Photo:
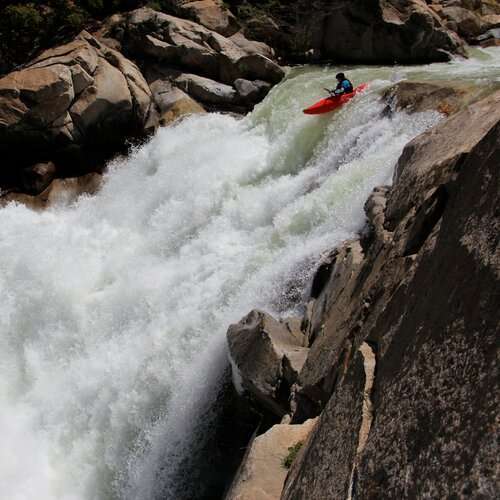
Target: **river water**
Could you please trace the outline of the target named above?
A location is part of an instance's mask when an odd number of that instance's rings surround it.
[[[476,50],[471,60],[417,67],[352,67],[345,70],[354,82],[370,81],[369,90],[335,113],[318,117],[305,116],[300,111],[322,95],[322,87],[333,86],[337,68],[295,68],[253,113],[241,120],[225,115],[195,116],[162,130],[127,159],[112,163],[100,193],[36,213],[15,203],[0,210],[0,430],[0,498],[7,500],[190,499],[202,489],[189,465],[210,429],[213,403],[226,362],[225,341],[226,328],[256,306],[279,315],[295,310],[319,256],[346,238],[354,237],[364,224],[363,204],[374,186],[390,183],[393,167],[405,143],[443,118],[436,113],[384,115],[380,92],[399,79],[441,79],[466,80],[486,86],[500,85],[500,49]]]

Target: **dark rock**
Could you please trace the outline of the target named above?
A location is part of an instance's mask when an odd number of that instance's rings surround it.
[[[56,173],[56,166],[51,162],[47,163],[39,163],[32,166],[21,171],[21,187],[24,192],[31,195],[36,195],[45,190],[55,177]]]

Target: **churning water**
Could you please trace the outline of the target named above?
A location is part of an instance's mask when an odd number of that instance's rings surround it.
[[[226,362],[225,337],[226,327],[256,306],[278,314],[293,308],[320,254],[358,231],[364,223],[363,204],[374,186],[390,182],[393,167],[405,143],[440,119],[436,113],[384,116],[379,92],[395,78],[443,76],[499,81],[499,52],[489,51],[474,61],[414,68],[353,68],[349,73],[355,82],[372,81],[369,90],[336,113],[319,117],[304,116],[300,110],[317,99],[325,85],[331,87],[336,68],[294,70],[251,115],[242,120],[220,115],[194,116],[160,132],[125,160],[112,164],[101,192],[37,213],[14,203],[0,210],[0,431],[0,498],[6,500],[173,499],[192,498],[190,487],[199,488],[189,464],[210,423],[210,409]]]

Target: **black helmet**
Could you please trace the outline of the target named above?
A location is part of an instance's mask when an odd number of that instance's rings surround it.
[[[344,80],[345,78],[345,77],[344,73],[339,73],[336,75],[336,79],[340,80]]]

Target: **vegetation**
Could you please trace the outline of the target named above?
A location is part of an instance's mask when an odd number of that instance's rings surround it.
[[[282,466],[287,469],[289,469],[293,463],[298,453],[302,447],[304,442],[300,441],[294,445],[288,448],[288,452],[289,452],[287,456],[283,458],[282,462]]]
[[[34,57],[40,50],[53,45],[67,41],[82,29],[94,24],[99,20],[116,12],[130,10],[146,3],[140,0],[67,0],[21,1],[5,1],[0,3],[0,73],[4,73]]]

